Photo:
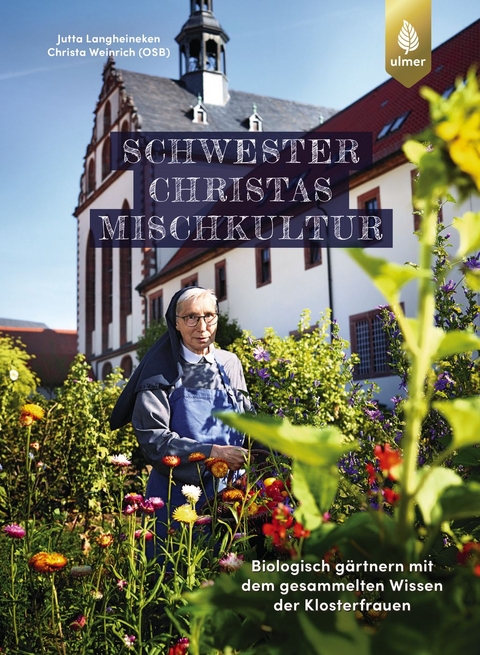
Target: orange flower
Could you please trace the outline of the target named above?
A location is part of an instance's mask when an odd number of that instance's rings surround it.
[[[223,491],[222,494],[222,502],[229,502],[242,501],[244,497],[244,494],[243,490],[230,488]]]
[[[112,545],[114,541],[114,536],[110,533],[103,533],[97,537],[96,541],[99,546],[103,548],[106,548]]]
[[[33,404],[26,404],[21,407],[20,422],[23,426],[27,426],[31,425],[34,421],[42,419],[44,416],[44,410],[39,405]]]
[[[38,573],[50,573],[61,570],[67,563],[67,559],[64,555],[55,552],[51,553],[44,552],[42,551],[32,556],[27,564]]]
[[[162,458],[162,460],[163,464],[169,467],[173,468],[177,466],[181,463],[181,460],[179,456],[171,455],[167,455]]]
[[[226,476],[229,470],[228,465],[226,461],[220,458],[208,458],[205,462],[207,467],[214,477],[218,478],[222,478]]]
[[[189,455],[189,458],[188,458],[190,462],[197,462],[206,460],[206,456],[203,453],[199,452],[194,452]]]

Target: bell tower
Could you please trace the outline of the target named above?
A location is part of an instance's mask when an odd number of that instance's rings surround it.
[[[184,82],[186,89],[202,99],[205,104],[224,105],[229,101],[228,82],[226,75],[225,45],[229,38],[213,14],[213,0],[190,0],[190,17],[182,28],[176,39],[180,49],[180,79]]]

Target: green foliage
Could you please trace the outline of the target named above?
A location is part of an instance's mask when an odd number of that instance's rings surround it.
[[[215,340],[221,349],[225,349],[233,343],[237,339],[242,337],[243,332],[236,319],[229,319],[228,314],[220,312],[218,318],[218,325]]]
[[[336,425],[347,435],[354,435],[358,429],[359,416],[368,399],[368,394],[361,392],[353,393],[353,365],[358,362],[356,354],[347,359],[345,352],[349,345],[338,336],[338,326],[331,323],[326,315],[316,326],[310,326],[310,314],[305,310],[300,320],[297,334],[281,338],[272,328],[266,329],[262,339],[255,339],[247,332],[232,345],[231,349],[240,358],[246,375],[247,387],[258,412],[286,417],[294,424],[306,424],[319,426]],[[332,331],[331,340],[329,335],[330,327]]]
[[[145,330],[145,334],[137,339],[137,348],[136,352],[138,361],[140,361],[153,344],[167,331],[167,327],[166,323],[163,319],[160,321],[151,321]]]
[[[5,410],[17,407],[29,397],[36,389],[40,382],[28,365],[33,356],[27,353],[24,345],[20,339],[15,339],[11,336],[0,333],[0,397],[2,398],[0,408],[0,418],[4,420],[7,414]],[[8,408],[5,406],[8,402]]]

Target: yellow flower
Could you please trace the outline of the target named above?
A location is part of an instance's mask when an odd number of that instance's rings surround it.
[[[244,497],[244,493],[241,489],[230,488],[222,491],[222,502],[230,502],[241,501]]]
[[[21,407],[20,421],[22,425],[26,426],[31,425],[34,421],[42,419],[44,416],[44,411],[39,405],[33,404],[26,404]]]
[[[114,541],[114,536],[110,533],[103,533],[97,537],[96,541],[99,546],[103,548],[106,548],[112,545]]]
[[[190,462],[195,462],[202,461],[206,460],[206,456],[202,453],[197,451],[192,453],[191,453],[188,458]]]
[[[51,553],[45,552],[39,552],[31,557],[28,563],[31,568],[40,573],[50,573],[63,569],[67,563],[67,559],[64,555],[55,552]]]
[[[173,513],[173,519],[177,521],[185,523],[190,524],[194,523],[198,518],[197,512],[192,508],[190,504],[183,504],[175,509]]]

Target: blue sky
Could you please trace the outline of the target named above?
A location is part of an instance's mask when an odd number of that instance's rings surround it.
[[[157,35],[172,52],[170,59],[121,58],[117,62],[118,67],[178,79],[178,49],[174,39],[189,15],[189,0],[50,0],[18,0],[3,3],[0,12],[0,87],[3,121],[0,186],[3,208],[0,227],[0,317],[39,321],[53,328],[75,329],[76,325],[76,222],[72,215],[77,202],[83,159],[93,126],[93,112],[101,86],[105,58],[49,57],[46,50],[56,44],[58,35],[66,36]],[[342,109],[388,78],[384,69],[384,0],[343,0],[334,3],[323,0],[214,0],[214,13],[231,39],[227,46],[227,71],[231,88]],[[439,45],[479,17],[478,0],[432,0],[432,46]],[[83,47],[73,43],[62,48]]]

